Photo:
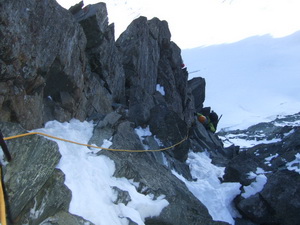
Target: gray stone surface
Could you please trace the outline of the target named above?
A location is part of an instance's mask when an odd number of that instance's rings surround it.
[[[4,170],[4,182],[5,182],[7,191],[9,204],[12,218],[17,218],[26,205],[40,190],[51,176],[61,156],[55,143],[37,135],[33,135],[25,138],[14,139],[7,142],[7,145],[13,159]],[[0,128],[6,137],[18,134],[26,133],[26,131],[16,124],[8,123],[0,123]]]
[[[82,28],[74,19],[72,15],[55,2],[46,0],[40,1],[29,0],[23,1],[12,0],[2,4],[0,9],[1,25],[1,38],[0,43],[1,49],[0,62],[1,68],[0,81],[2,89],[0,96],[0,120],[5,121],[17,122],[27,129],[41,127],[44,122],[54,119],[65,121],[75,117],[82,120],[96,112],[107,113],[111,110],[112,99],[110,93],[106,93],[98,74],[92,74],[85,51],[87,40]]]
[[[48,218],[40,223],[40,225],[95,225],[89,221],[86,220],[81,217],[74,215],[64,211],[61,211],[56,214]]]
[[[57,169],[55,169],[51,177],[47,181],[37,194],[27,205],[22,211],[22,214],[17,217],[21,218],[13,224],[25,224],[29,223],[33,225],[38,225],[40,224],[51,215],[54,215],[62,210],[68,211],[72,195],[70,190],[64,185],[65,180],[65,176],[63,172]]]

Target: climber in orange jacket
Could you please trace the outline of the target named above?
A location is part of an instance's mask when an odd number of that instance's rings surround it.
[[[219,121],[218,118],[217,114],[213,111],[212,111],[209,116],[204,116],[203,114],[199,113],[195,113],[195,114],[197,117],[198,121],[204,125],[204,127],[214,133],[216,132],[216,129],[218,121]]]

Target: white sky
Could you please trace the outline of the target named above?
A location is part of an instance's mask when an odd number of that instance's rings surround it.
[[[275,37],[280,37],[288,35],[300,29],[300,0],[186,0],[182,1],[174,0],[103,0],[107,5],[110,24],[114,21],[116,29],[116,36],[123,32],[132,20],[142,15],[149,19],[156,17],[162,20],[167,20],[171,31],[173,41],[182,49],[215,44],[234,42],[250,36],[266,34],[269,33]],[[79,2],[79,0],[57,0],[63,7],[67,8]],[[99,2],[99,0],[84,0],[85,5]]]

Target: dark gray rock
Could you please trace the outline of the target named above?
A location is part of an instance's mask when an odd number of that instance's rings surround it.
[[[147,123],[149,119],[150,111],[153,108],[156,101],[164,102],[169,108],[178,114],[181,119],[190,121],[190,108],[186,107],[190,102],[187,97],[187,72],[181,69],[182,59],[180,54],[181,50],[176,44],[170,41],[170,33],[167,22],[154,18],[148,21],[146,17],[140,17],[132,22],[124,33],[117,39],[117,45],[122,58],[122,62],[125,73],[126,98],[128,103],[129,109],[130,120],[134,122],[138,125],[142,125]],[[166,91],[164,96],[157,97],[156,92],[156,84],[163,86]],[[186,112],[185,108],[188,108],[188,112]]]
[[[144,90],[139,87],[132,87],[130,90],[132,96],[129,105],[129,115],[128,113],[129,120],[134,122],[137,126],[141,126],[146,125],[150,118],[150,110],[155,106],[154,101],[152,95],[151,95]]]
[[[64,184],[64,174],[59,170],[55,169],[61,156],[56,143],[48,140],[41,136],[34,135],[6,141],[9,150],[12,156],[12,160],[4,169],[4,182],[7,195],[7,203],[9,215],[14,224],[38,224],[46,218],[56,213],[61,210],[68,210],[71,197],[71,192]],[[0,128],[5,137],[26,133],[26,131],[17,124],[11,123],[5,123],[1,122]]]
[[[255,172],[258,166],[266,171],[273,172],[286,168],[287,162],[293,161],[295,156],[299,151],[299,142],[300,130],[298,127],[294,128],[290,127],[289,128],[285,127],[286,128],[275,129],[281,133],[277,134],[278,138],[280,136],[284,137],[282,140],[275,143],[267,144],[261,144],[253,147],[245,151],[238,152],[238,155],[233,158],[226,169],[226,173],[224,177],[226,181],[239,182],[245,185],[249,185],[250,180],[246,178],[248,177],[247,173],[251,172]],[[266,163],[266,158],[272,156],[276,156],[269,162],[271,163]],[[289,131],[293,130],[290,135],[286,136],[286,132],[281,132],[284,131],[291,132]],[[272,132],[271,136],[275,137]]]
[[[123,32],[117,41],[117,45],[120,52],[122,58],[122,62],[125,72],[126,84],[128,88],[136,86],[142,89],[146,92],[150,94],[154,94],[157,81],[157,72],[159,56],[159,46],[157,40],[152,35],[147,18],[141,17],[132,22],[124,33]],[[130,101],[130,96],[128,96]]]
[[[289,225],[296,224],[300,221],[299,208],[300,210],[300,189],[299,185],[300,181],[300,177],[299,173],[287,170],[281,170],[283,171],[278,171],[268,177],[268,181],[261,193],[261,197],[265,200],[266,204],[270,207],[277,223]]]
[[[144,148],[139,139],[138,135],[135,133],[134,128],[134,124],[128,121],[123,121],[125,122],[120,123],[114,136],[112,140],[113,144],[113,145],[110,147],[114,149],[137,150],[143,150]]]
[[[86,220],[81,217],[74,215],[64,211],[61,211],[59,212],[40,223],[40,225],[95,225],[89,221]]]
[[[27,136],[29,137],[10,140],[7,144],[13,159],[11,163],[4,169],[4,183],[5,181],[8,196],[8,200],[12,218],[17,218],[28,203],[40,190],[51,176],[61,156],[55,143],[37,135]],[[0,123],[0,128],[5,136],[12,136],[18,134],[26,133],[26,131],[16,124],[8,123]]]
[[[15,224],[24,224],[29,223],[33,225],[38,225],[42,223],[45,219],[49,217],[49,215],[54,215],[60,211],[63,210],[67,211],[69,209],[69,205],[71,200],[71,192],[64,184],[65,180],[65,176],[61,171],[56,169],[53,173],[53,175],[49,178],[45,184],[33,199],[29,203],[24,209],[21,216],[18,216],[19,220]]]
[[[261,224],[284,224],[288,225],[297,224],[300,218],[299,211],[300,206],[299,202],[300,190],[299,186],[300,178],[299,174],[286,170],[276,172],[268,177],[268,181],[264,188],[260,193],[245,199],[243,199],[237,204],[238,208],[242,213],[255,222]]]
[[[188,134],[187,126],[185,122],[178,116],[178,114],[173,111],[169,110],[166,106],[162,105],[156,105],[151,111],[151,117],[149,122],[150,130],[163,144],[166,148],[167,147],[171,146],[183,140]],[[171,151],[169,151],[172,156],[176,159],[182,162],[186,161],[189,148],[189,142],[188,140],[177,146]]]
[[[98,146],[102,146],[104,139],[106,139],[108,140],[113,137],[113,133],[114,134],[118,124],[119,123],[122,116],[116,112],[111,112],[104,117],[103,120],[100,120],[94,129],[92,138],[89,140],[89,144],[95,144]]]
[[[253,180],[248,179],[248,173],[257,171],[256,170],[256,168],[260,167],[260,168],[264,167],[264,164],[260,163],[257,159],[255,155],[251,154],[247,151],[242,151],[244,152],[241,152],[235,157],[230,161],[226,168],[224,177],[224,181],[227,182],[239,182],[243,185],[250,185],[250,184]]]
[[[113,189],[117,194],[117,198],[114,202],[114,204],[122,203],[126,205],[131,201],[131,199],[130,195],[128,191],[124,191],[120,189],[117,187],[113,187]]]
[[[235,225],[258,225],[258,224],[248,220],[241,218],[235,218]]]
[[[84,31],[87,38],[87,43],[86,48],[88,49],[93,48],[99,46],[104,38],[104,34],[107,28],[108,24],[108,17],[107,13],[106,4],[104,3],[96,3],[98,4],[90,5],[87,6],[83,9],[78,11],[74,16],[78,22],[80,22],[81,26],[82,26]]]
[[[27,128],[31,128],[41,126],[43,119],[43,96],[49,94],[55,94],[54,98],[58,97],[62,87],[67,85],[73,92],[79,85],[68,76],[70,73],[74,77],[83,75],[77,68],[65,65],[81,64],[85,42],[85,38],[82,33],[79,27],[74,24],[71,16],[54,1],[30,1],[28,0],[21,3],[13,0],[2,5],[1,10],[1,20],[3,24],[1,31],[5,38],[1,39],[1,48],[6,49],[1,55],[3,72],[0,76],[8,88],[9,92],[5,93],[4,105],[7,106],[5,110],[10,116],[9,120],[20,123]],[[48,83],[49,73],[62,78],[61,83],[57,82],[58,88],[56,93],[44,93],[44,90],[51,90],[51,78]],[[68,51],[68,55],[62,54]],[[17,88],[13,88],[18,82]]]
[[[218,136],[213,133],[209,131],[197,120],[196,120],[193,125],[190,129],[189,135],[190,147],[194,152],[199,152],[208,151],[212,160],[213,164],[224,167],[226,166],[231,158],[233,158],[234,153],[230,150],[231,154],[225,149],[224,150],[222,142],[218,137]]]
[[[272,216],[274,216],[274,212],[272,212],[272,210],[263,200],[259,194],[253,195],[246,199],[240,201],[237,205],[237,207],[240,211],[245,217],[246,218],[259,224],[269,223],[274,224],[276,224],[275,218]]]
[[[179,115],[181,119],[185,120],[184,116],[184,112],[187,104],[187,83],[188,73],[184,70],[181,69],[182,60],[181,57],[181,51],[179,47],[175,43],[165,40],[161,49],[160,56],[158,71],[158,78],[157,83],[161,85],[165,88],[165,99],[169,109],[174,111]]]
[[[89,117],[95,114],[102,114],[104,115],[109,113],[112,112],[112,106],[113,100],[111,95],[108,91],[103,85],[97,74],[92,73],[86,76],[87,81],[87,86],[84,87],[84,96],[86,97],[86,101],[85,101],[83,106],[86,108],[84,108],[86,115],[86,117]]]
[[[87,51],[90,65],[93,72],[98,74],[99,78],[104,81],[104,86],[109,92],[112,96],[113,101],[120,103],[125,103],[125,76],[121,61],[114,39],[114,28],[113,24],[109,26],[107,12],[105,3],[98,3],[98,4],[86,6],[84,9],[78,11],[75,15],[75,17],[82,27],[87,38]]]
[[[72,6],[68,9],[73,15],[79,12],[82,8],[84,4],[83,1],[80,1],[80,2],[73,6]]]
[[[111,109],[111,94],[103,91],[104,87],[99,80],[93,79],[85,52],[87,40],[81,26],[75,21],[71,13],[61,7],[54,1],[40,1],[28,0],[20,2],[13,0],[1,5],[1,33],[3,37],[0,41],[1,51],[0,57],[1,69],[0,81],[2,89],[0,96],[0,120],[5,121],[17,122],[27,129],[41,127],[43,123],[49,120],[56,119],[63,122],[72,118],[83,119],[95,112],[108,113]]]
[[[188,81],[188,86],[191,91],[192,95],[194,99],[195,110],[198,112],[201,112],[203,107],[203,104],[205,100],[205,85],[206,87],[205,79],[200,77],[196,77],[198,78],[194,78]]]

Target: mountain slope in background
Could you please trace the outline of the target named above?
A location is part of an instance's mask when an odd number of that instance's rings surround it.
[[[232,128],[230,129],[245,128],[259,122],[270,121],[278,115],[289,115],[300,111],[300,94],[299,90],[300,76],[300,66],[299,62],[300,54],[300,30],[292,35],[282,38],[273,38],[268,35],[251,37],[236,43],[219,45],[183,50],[182,55],[189,72],[189,79],[200,76],[205,78],[207,83],[205,104],[213,107],[219,114],[223,114],[223,117],[219,124],[219,128]]]

